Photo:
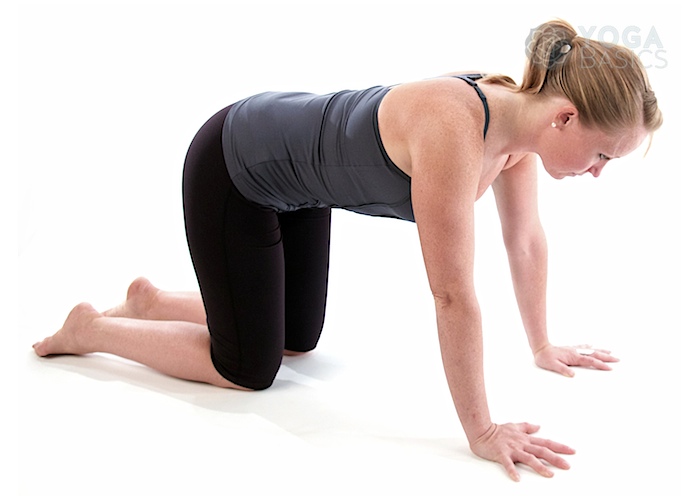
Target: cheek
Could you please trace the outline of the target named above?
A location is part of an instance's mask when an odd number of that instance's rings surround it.
[[[561,175],[565,175],[584,172],[590,168],[592,164],[591,155],[587,153],[588,150],[579,138],[573,135],[569,135],[568,137],[559,139],[551,144],[546,150],[542,151],[541,160],[546,171],[551,175],[557,177]]]
[[[559,148],[557,156],[555,160],[556,164],[556,168],[571,173],[577,173],[584,172],[590,168],[595,163],[593,159],[595,157],[589,153],[586,148],[574,142],[572,142],[565,147]]]
[[[548,169],[553,172],[569,172],[578,164],[580,160],[577,156],[574,151],[570,149],[557,147],[550,151],[546,158],[543,158],[543,162]]]

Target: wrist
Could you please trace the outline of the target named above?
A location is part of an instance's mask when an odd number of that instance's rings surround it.
[[[540,352],[544,350],[551,345],[548,341],[545,341],[540,343],[531,345],[531,349],[533,356],[537,356]]]
[[[550,343],[546,325],[541,321],[534,324],[524,321],[524,328],[531,351],[533,355],[551,345]]]
[[[497,427],[495,423],[489,421],[486,426],[471,429],[466,432],[468,441],[469,441],[470,445],[486,440],[494,433]]]
[[[469,439],[470,443],[475,443],[485,441],[491,438],[496,431],[498,426],[494,423],[491,423],[487,429],[477,437],[474,439]]]

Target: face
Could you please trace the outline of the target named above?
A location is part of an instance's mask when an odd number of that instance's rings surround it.
[[[587,127],[581,125],[575,110],[558,114],[553,122],[556,126],[544,132],[543,143],[540,154],[545,170],[553,177],[557,179],[582,175],[589,173],[595,177],[599,176],[606,165],[613,159],[623,157],[638,148],[648,134],[643,128],[625,131],[618,134],[611,134]]]

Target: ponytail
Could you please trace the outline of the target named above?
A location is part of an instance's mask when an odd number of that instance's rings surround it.
[[[543,24],[531,32],[527,46],[528,57],[522,82],[519,86],[511,79],[503,75],[489,75],[483,80],[503,85],[517,92],[565,97],[578,109],[582,124],[610,132],[643,124],[650,134],[661,126],[663,119],[654,94],[649,84],[645,70],[638,57],[629,48],[580,37],[569,23],[561,20],[555,20]]]
[[[527,51],[529,56],[522,83],[519,91],[531,94],[537,94],[541,92],[547,82],[547,78],[550,72],[561,71],[565,61],[572,49],[577,35],[574,29],[567,23],[563,21],[553,21],[543,24],[533,31],[529,40]]]

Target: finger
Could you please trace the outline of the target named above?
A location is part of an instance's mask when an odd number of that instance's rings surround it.
[[[607,371],[612,370],[612,368],[604,362],[598,359],[592,355],[585,355],[583,356],[579,356],[577,360],[577,365],[590,368]]]
[[[501,461],[501,463],[506,470],[507,473],[512,480],[518,482],[520,481],[520,475],[518,472],[514,462],[506,455]]]
[[[538,366],[545,369],[559,374],[568,377],[572,377],[576,374],[569,367],[567,364],[557,359],[553,359],[545,363],[543,362],[538,363]]]
[[[545,460],[552,465],[561,469],[569,469],[570,466],[566,460],[552,451],[552,450],[546,447],[533,444],[524,448],[524,452],[525,451],[531,454],[540,459]]]
[[[520,431],[528,434],[532,434],[536,432],[540,429],[540,425],[532,424],[525,422],[522,423],[516,425],[518,426],[516,426]]]
[[[531,437],[531,442],[533,445],[545,447],[557,453],[572,455],[576,453],[574,449],[568,446],[551,440]]]
[[[514,452],[513,457],[516,461],[528,466],[541,475],[548,478],[554,475],[552,471],[535,456],[523,450],[518,450],[520,451]]]
[[[595,351],[595,353],[591,356],[602,361],[607,362],[616,362],[620,361],[619,359],[615,357],[610,354],[610,351]]]
[[[567,364],[560,361],[557,361],[555,367],[553,371],[557,372],[567,377],[572,378],[575,376],[575,373]]]

